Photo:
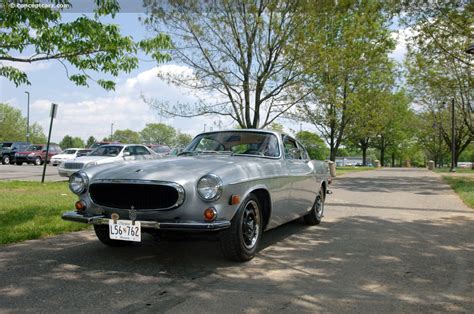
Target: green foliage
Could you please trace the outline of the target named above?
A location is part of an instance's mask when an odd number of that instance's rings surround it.
[[[26,141],[26,118],[22,117],[22,114],[20,110],[5,104],[0,103],[0,141]],[[35,143],[46,143],[46,137],[41,126],[36,123],[30,124],[30,142]]]
[[[300,141],[305,147],[311,159],[318,160],[326,160],[329,156],[329,150],[323,140],[316,134],[311,132],[305,131],[301,131],[296,134],[296,139]]]
[[[162,144],[170,146],[174,145],[176,141],[176,130],[172,127],[162,123],[148,123],[145,127],[140,133],[141,136],[144,142],[149,143]]]
[[[96,139],[94,136],[90,136],[87,140],[85,148],[86,146],[87,148],[91,146],[98,141]]]
[[[59,144],[60,146],[63,150],[69,148],[83,148],[85,147],[84,142],[81,138],[77,137],[74,137],[74,138],[68,135],[64,136],[64,137]]]
[[[474,209],[474,176],[461,176],[457,177],[453,176],[443,176],[443,178],[453,189],[461,198],[465,204]]]
[[[129,129],[125,129],[127,130],[116,130],[113,135],[113,140],[125,144],[137,144],[141,142],[140,134],[139,133]]]
[[[121,72],[129,72],[138,67],[137,51],[142,50],[158,62],[170,61],[170,56],[160,51],[171,48],[170,38],[166,35],[159,34],[155,37],[136,42],[129,36],[121,36],[119,26],[112,24],[105,24],[100,21],[100,17],[108,15],[114,16],[120,9],[119,2],[115,0],[96,0],[95,17],[81,16],[70,22],[62,22],[61,10],[45,7],[32,7],[22,6],[25,1],[18,1],[0,0],[3,8],[0,12],[0,43],[0,61],[13,62],[13,65],[0,65],[0,75],[11,81],[17,86],[30,83],[25,72],[16,67],[16,64],[55,60],[61,62],[65,68],[71,66],[78,71],[70,75],[66,68],[66,74],[70,80],[79,86],[88,86],[91,80],[106,90],[112,90],[116,87],[114,80],[94,79],[91,73],[98,73],[110,75],[116,77]],[[50,3],[72,5],[68,0],[50,0]],[[26,56],[20,55],[26,51],[34,51],[34,55]],[[28,3],[37,3],[34,1],[26,1]]]
[[[282,124],[275,122],[274,122],[267,127],[270,130],[275,131],[280,133],[284,133],[284,128]]]
[[[184,148],[185,147],[191,142],[193,137],[191,135],[183,133],[178,132],[176,137],[175,146],[178,147]]]
[[[376,112],[380,104],[374,97],[393,88],[394,64],[388,57],[388,53],[394,48],[394,41],[389,30],[390,18],[379,3],[374,1],[341,1],[335,4],[331,2],[324,2],[317,6],[307,2],[307,8],[302,16],[305,31],[304,38],[305,43],[303,56],[299,61],[305,72],[307,78],[306,82],[312,90],[312,101],[301,104],[296,114],[296,118],[313,124],[329,145],[331,160],[335,160],[337,149],[344,140],[347,133],[353,134],[355,143],[374,135],[374,126],[367,123],[371,118],[379,117]],[[348,129],[352,123],[353,127],[349,133]],[[374,124],[379,124],[375,119]]]

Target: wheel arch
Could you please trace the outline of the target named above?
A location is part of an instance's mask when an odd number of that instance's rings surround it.
[[[269,222],[271,214],[271,198],[270,194],[267,189],[263,188],[258,188],[251,191],[249,192],[252,193],[256,196],[259,201],[260,205],[262,209],[262,217],[263,221],[262,230],[265,230]]]

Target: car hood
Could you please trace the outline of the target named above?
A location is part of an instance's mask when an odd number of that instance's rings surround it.
[[[73,159],[67,162],[80,162],[84,164],[86,164],[94,162],[98,164],[106,163],[116,161],[122,159],[119,157],[113,157],[95,156],[82,156]]]
[[[74,155],[66,154],[58,154],[54,156],[53,155],[52,159],[73,159],[74,157]]]
[[[239,180],[245,178],[250,178],[262,172],[258,169],[279,163],[279,160],[272,160],[263,158],[247,157],[225,156],[215,156],[202,155],[204,156],[180,157],[171,157],[160,159],[144,161],[126,162],[116,164],[112,167],[92,167],[86,171],[93,180],[149,180],[170,181],[180,183],[198,180],[202,176],[209,173],[213,173],[219,175],[225,181]]]

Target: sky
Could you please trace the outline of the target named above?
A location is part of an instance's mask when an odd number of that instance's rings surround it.
[[[77,86],[67,79],[63,66],[57,60],[14,65],[27,73],[31,84],[17,87],[11,82],[0,76],[0,102],[8,104],[21,110],[26,118],[27,98],[25,91],[30,92],[30,123],[38,122],[47,134],[49,127],[49,113],[52,102],[60,105],[53,125],[52,142],[60,142],[65,135],[76,136],[85,140],[92,135],[98,140],[110,136],[112,124],[114,131],[118,129],[129,129],[140,132],[147,123],[165,123],[184,133],[194,136],[205,129],[217,129],[218,117],[174,118],[162,118],[142,100],[141,96],[158,99],[172,103],[194,102],[195,98],[187,91],[168,84],[157,77],[158,71],[183,71],[190,70],[172,62],[158,65],[148,60],[146,56],[140,56],[139,67],[130,73],[122,73],[115,80],[117,84],[114,91],[106,91],[92,82],[89,87]],[[118,13],[112,22],[119,25],[124,35],[131,35],[137,40],[152,36],[138,18],[145,15],[134,9],[129,9],[130,13]],[[403,31],[393,32],[398,44],[391,56],[400,62],[406,52],[406,44]],[[294,122],[287,120],[276,121],[283,125],[286,132],[292,133],[300,130],[316,131],[310,124]],[[72,21],[83,13],[63,13],[63,21]],[[222,128],[231,128],[234,124],[231,120],[222,120]],[[93,77],[100,78],[96,73]]]

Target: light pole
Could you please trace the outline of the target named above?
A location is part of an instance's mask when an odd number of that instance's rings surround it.
[[[449,171],[452,172],[456,172],[455,153],[456,146],[455,141],[455,107],[454,109],[455,102],[453,97],[452,101],[451,112],[451,119],[452,117],[451,125],[452,129],[451,130],[451,139],[452,137],[451,144],[451,167]]]
[[[30,133],[29,132],[29,116],[30,100],[30,93],[27,91],[24,92],[27,94],[27,120],[26,137],[26,141],[29,142]]]
[[[114,123],[111,123],[111,127],[110,140],[111,142],[113,139],[113,129]]]

